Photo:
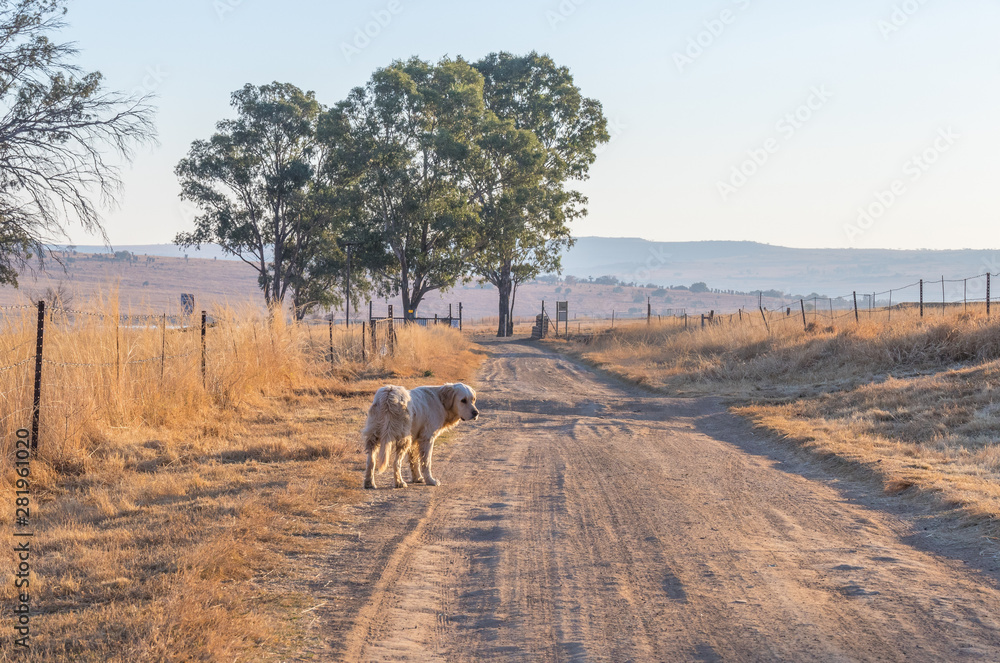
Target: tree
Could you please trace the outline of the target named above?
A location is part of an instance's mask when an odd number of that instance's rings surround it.
[[[147,98],[130,96],[104,90],[101,72],[85,72],[69,61],[78,54],[73,45],[54,43],[49,36],[64,26],[65,0],[0,0],[0,133],[0,283],[17,284],[17,273],[33,255],[44,260],[44,245],[65,234],[65,223],[78,223],[88,231],[104,234],[93,193],[105,204],[113,204],[121,188],[120,171],[114,159],[131,160],[135,147],[154,140],[153,113]]]
[[[709,291],[707,284],[703,282],[698,282],[690,285],[690,291],[693,293],[704,293]]]
[[[502,121],[510,121],[515,130],[532,132],[545,154],[537,178],[507,179],[495,176],[493,197],[506,197],[509,202],[497,215],[483,205],[482,227],[489,250],[476,255],[477,272],[499,290],[499,314],[498,337],[512,334],[513,306],[518,284],[541,273],[561,271],[560,254],[572,244],[568,223],[586,214],[586,197],[565,187],[569,181],[586,179],[598,145],[608,141],[607,123],[599,102],[582,96],[567,68],[557,66],[550,57],[533,52],[525,56],[515,56],[509,53],[492,53],[476,63],[475,67],[484,76],[484,102],[486,110]]]
[[[445,59],[434,65],[415,58],[377,70],[365,86],[357,88],[326,114],[321,124],[323,140],[331,154],[327,162],[329,182],[351,200],[358,226],[380,239],[390,268],[376,270],[376,280],[392,283],[402,296],[405,318],[413,318],[422,300],[430,291],[451,288],[466,274],[469,257],[483,245],[477,244],[476,209],[460,177],[460,164],[472,152],[478,120],[482,113],[482,77],[464,61]]]
[[[195,141],[176,169],[182,188],[181,197],[196,204],[201,211],[193,231],[178,234],[174,242],[186,248],[212,242],[255,268],[268,308],[281,308],[290,288],[298,288],[296,315],[302,317],[309,296],[303,292],[310,267],[319,259],[316,253],[330,248],[331,215],[318,210],[313,182],[321,153],[316,144],[317,122],[322,109],[312,92],[304,92],[292,84],[276,82],[258,87],[249,84],[232,94],[232,106],[236,109],[238,118],[217,122],[217,132],[208,140]]]

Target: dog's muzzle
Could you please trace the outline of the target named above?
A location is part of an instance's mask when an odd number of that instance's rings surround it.
[[[479,417],[479,411],[474,409],[472,412],[472,420],[477,420]]]

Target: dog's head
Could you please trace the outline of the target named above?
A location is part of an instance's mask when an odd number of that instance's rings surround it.
[[[439,391],[439,396],[446,411],[465,421],[478,419],[479,411],[475,405],[477,396],[473,389],[461,383],[443,385]]]

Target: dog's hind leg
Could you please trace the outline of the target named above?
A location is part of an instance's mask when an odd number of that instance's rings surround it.
[[[367,452],[366,459],[366,465],[364,479],[364,489],[372,489],[376,488],[375,479],[375,469],[376,465],[375,458],[376,453],[379,447],[377,440],[373,439],[366,440],[366,448]]]
[[[409,461],[411,472],[411,482],[417,484],[423,484],[425,481],[421,468],[421,458],[419,449],[417,445],[413,444],[409,450]]]
[[[403,479],[401,474],[403,457],[409,445],[404,442],[397,442],[394,450],[395,454],[393,466],[394,470],[395,486],[397,488],[404,488],[408,486]]]

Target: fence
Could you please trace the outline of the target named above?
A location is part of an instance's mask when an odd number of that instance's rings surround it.
[[[36,305],[0,307],[0,435],[8,442],[16,429],[30,428],[31,450],[37,453],[40,436],[50,433],[65,440],[79,434],[77,428],[99,411],[112,427],[128,428],[155,414],[139,411],[158,394],[184,390],[188,398],[199,398],[198,393],[223,402],[238,390],[238,383],[253,371],[255,375],[272,375],[275,358],[307,364],[311,371],[323,373],[347,362],[376,361],[381,344],[391,351],[395,334],[384,334],[385,324],[373,325],[371,353],[361,329],[335,331],[332,323],[322,326],[249,319],[225,312],[214,318],[203,311],[193,315],[139,315],[75,310],[41,301]]]

